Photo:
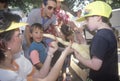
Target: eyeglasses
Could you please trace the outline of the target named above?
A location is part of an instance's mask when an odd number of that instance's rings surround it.
[[[52,10],[52,8],[55,12],[56,8],[55,7],[49,6],[48,5],[48,10]]]

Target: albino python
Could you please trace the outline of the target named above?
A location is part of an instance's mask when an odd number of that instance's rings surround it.
[[[78,53],[79,51],[79,54],[83,57],[87,59],[90,59],[89,50],[89,46],[84,44],[80,44],[73,42],[72,46],[71,47],[77,51]],[[55,37],[54,35],[48,34],[43,34],[44,37],[50,38],[54,40],[56,40],[57,38],[58,42],[62,43],[62,44],[67,46],[68,44],[69,46],[69,42],[67,42],[63,40],[61,39],[63,38]]]

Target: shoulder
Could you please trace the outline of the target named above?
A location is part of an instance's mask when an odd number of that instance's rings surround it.
[[[114,34],[112,30],[108,29],[100,29],[102,30],[98,30],[97,35],[103,37],[114,36]]]
[[[39,8],[35,8],[37,9],[32,9],[31,12],[40,12],[42,10]]]
[[[98,31],[94,37],[94,39],[98,40],[99,41],[103,41],[108,43],[109,44],[116,43],[116,38],[112,30],[106,29],[102,29]]]
[[[41,43],[32,42],[29,48],[31,50],[40,50],[40,48],[43,48],[43,44],[40,42]]]
[[[32,9],[28,15],[29,17],[29,15],[33,15],[40,14],[41,9],[39,8],[35,8],[37,9]]]

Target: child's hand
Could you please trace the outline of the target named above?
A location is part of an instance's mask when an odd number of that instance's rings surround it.
[[[69,45],[67,46],[69,47],[66,47],[64,51],[62,53],[66,54],[67,55],[73,52],[73,51],[72,47],[71,49],[72,43],[71,41]]]
[[[54,53],[58,48],[57,42],[58,43],[59,42],[55,41],[53,41],[49,44],[49,48],[48,53],[53,54],[54,54]]]
[[[74,49],[73,49],[75,57],[76,58],[78,59],[79,55],[81,58],[81,54],[78,53],[80,52],[78,52]]]

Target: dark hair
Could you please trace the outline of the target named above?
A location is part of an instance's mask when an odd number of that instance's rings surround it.
[[[0,38],[0,64],[1,62],[1,61],[5,60],[5,56],[4,53],[7,48],[6,41],[5,40]]]
[[[43,0],[44,5],[46,6],[48,1],[54,1],[56,3],[58,2],[55,0]]]
[[[14,22],[19,22],[21,18],[19,15],[10,13],[8,12],[0,11],[0,29],[4,29],[3,30],[8,28],[14,20]]]
[[[0,0],[0,3],[8,3],[10,1],[8,0]]]
[[[11,1],[9,0],[0,0],[0,3],[6,4],[4,6],[4,8],[8,8],[8,3]]]
[[[14,31],[17,29],[13,29],[15,30],[12,30],[5,32],[0,33],[0,62],[6,59],[5,58],[4,52],[8,49],[7,46],[7,42],[10,41],[14,33]],[[18,22],[20,18],[19,16],[8,12],[0,12],[0,30],[4,30],[8,28],[11,24],[11,22],[16,21],[14,22]]]
[[[10,13],[11,12],[3,12],[4,16],[4,18],[8,20],[9,21],[20,22],[21,18],[19,15]]]
[[[102,19],[102,23],[103,22],[107,24],[111,27],[111,24],[109,20],[112,16],[112,13],[109,18],[102,16],[101,15]],[[99,15],[94,15],[90,17],[98,16]],[[87,18],[87,17],[86,16],[86,18]]]
[[[8,49],[7,46],[7,41],[10,41],[13,35],[15,30],[11,30],[11,31],[0,33],[0,62],[6,59],[5,58],[4,52]]]
[[[70,27],[65,24],[64,23],[61,27],[60,31],[61,29],[61,31],[66,37],[71,35],[72,33],[73,35],[73,32]]]
[[[106,23],[107,24],[111,27],[112,26],[109,20],[109,18],[105,17],[102,16],[102,22]]]
[[[32,24],[30,28],[30,32],[32,33],[34,28],[37,28],[43,31],[43,28],[41,24],[39,23],[35,23],[33,24]]]

